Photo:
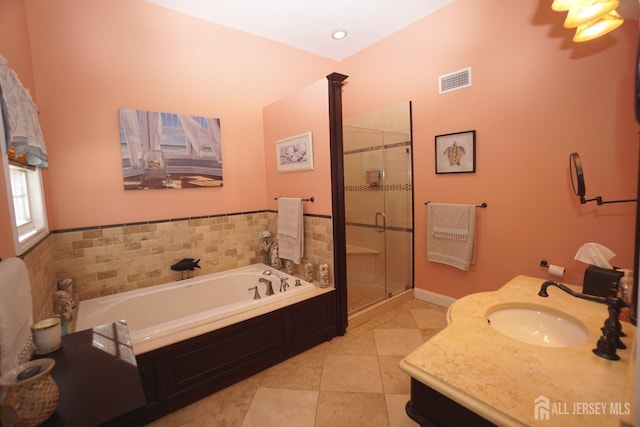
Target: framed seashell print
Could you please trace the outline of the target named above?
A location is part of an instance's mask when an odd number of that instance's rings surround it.
[[[470,130],[468,131],[437,135],[435,138],[435,168],[436,174],[459,173],[474,173],[476,170],[476,130]]]
[[[276,153],[277,171],[281,173],[286,172],[292,172],[309,170],[313,170],[313,156],[312,135],[311,131],[300,134],[276,141]]]

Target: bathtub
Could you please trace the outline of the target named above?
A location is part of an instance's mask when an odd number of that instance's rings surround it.
[[[288,278],[289,287],[280,293],[280,280],[276,275],[264,276],[262,272],[272,267],[262,264],[255,264],[249,266],[174,282],[87,300],[80,302],[74,329],[78,331],[121,320],[126,320],[136,355],[165,346],[251,318],[312,297],[326,291],[310,283],[276,270],[278,274]],[[266,284],[258,282],[262,277],[271,281],[274,295],[266,296]],[[249,289],[258,286],[260,299],[254,299],[254,290]],[[301,285],[296,287],[297,279]]]

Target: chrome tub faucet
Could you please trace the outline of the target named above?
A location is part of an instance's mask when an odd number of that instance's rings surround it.
[[[280,287],[279,292],[284,292],[289,286],[288,281],[287,283],[288,278],[283,276],[279,273],[276,271],[270,269],[266,270],[262,273],[262,274],[266,276],[274,275],[278,277],[280,280]]]

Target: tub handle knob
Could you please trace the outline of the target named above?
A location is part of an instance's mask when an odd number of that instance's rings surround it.
[[[258,291],[258,287],[257,285],[248,289],[249,291],[254,290],[254,295],[253,299],[256,300],[260,299],[261,298]]]
[[[281,278],[281,285],[279,291],[280,292],[285,292],[286,290],[289,286],[288,281],[287,283],[287,278]]]

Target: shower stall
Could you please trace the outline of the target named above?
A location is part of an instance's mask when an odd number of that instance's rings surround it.
[[[395,106],[354,118],[343,120],[343,151],[347,281],[347,297],[348,313],[352,314],[413,287],[413,234],[412,155],[410,102]]]

